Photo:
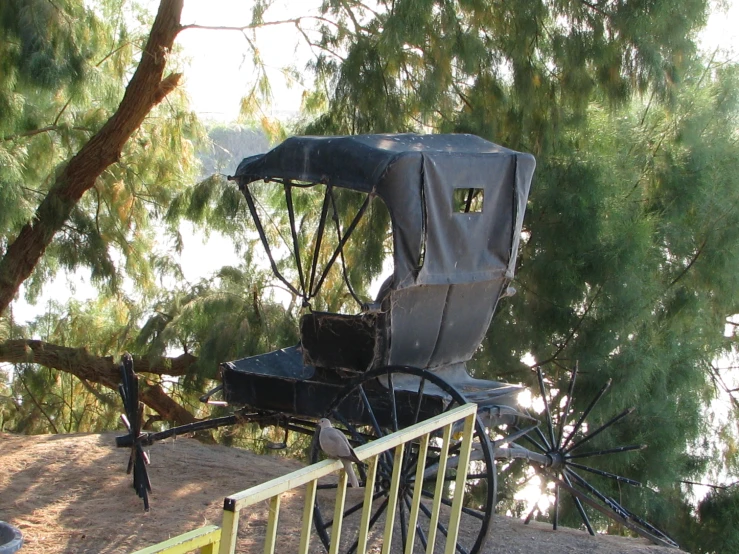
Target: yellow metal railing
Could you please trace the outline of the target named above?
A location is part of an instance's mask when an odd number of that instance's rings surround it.
[[[265,554],[272,554],[275,549],[281,494],[305,485],[306,489],[299,554],[308,554],[318,479],[339,471],[331,538],[331,554],[337,554],[340,542],[347,484],[347,477],[339,460],[326,460],[229,496],[225,499],[222,523],[219,534],[217,527],[203,528],[140,551],[134,554],[150,554],[157,553],[180,554],[200,547],[203,554],[233,554],[236,544],[240,510],[268,499],[269,511],[264,548]],[[365,554],[366,550],[376,473],[379,455],[394,448],[394,462],[387,507],[382,550],[383,554],[390,552],[397,505],[403,455],[405,444],[420,438],[416,478],[417,483],[423,483],[426,456],[431,433],[443,429],[443,435],[434,497],[427,539],[427,553],[434,552],[437,525],[439,521],[446,466],[453,424],[464,419],[463,438],[458,459],[455,490],[464,491],[468,468],[477,406],[473,404],[467,404],[356,448],[357,457],[368,462],[363,508],[359,525],[357,554]],[[445,554],[454,554],[462,509],[463,494],[454,494],[448,527]],[[415,529],[418,518],[422,487],[418,486],[414,488],[408,525],[408,529]],[[410,554],[413,550],[415,533],[411,532],[407,538],[405,552]],[[207,536],[211,542],[195,542],[198,538]]]
[[[184,554],[200,548],[201,554],[217,554],[221,535],[220,527],[214,525],[210,525],[178,536],[153,546],[148,547],[137,551],[133,554]]]

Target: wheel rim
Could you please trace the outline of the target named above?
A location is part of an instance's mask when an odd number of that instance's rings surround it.
[[[447,382],[428,371],[410,367],[391,366],[365,373],[347,385],[332,403],[326,415],[343,425],[345,433],[354,445],[359,445],[427,418],[429,393],[443,391],[451,401],[440,410],[444,412],[466,403],[463,395]],[[484,427],[478,419],[475,424],[473,451],[475,461],[469,465],[462,517],[456,549],[460,554],[476,554],[484,545],[490,530],[496,495],[496,476],[491,444]],[[415,551],[426,550],[436,475],[434,468],[438,466],[439,448],[430,443],[426,461],[418,522],[410,536],[408,527],[411,502],[416,485],[415,478],[418,461],[418,442],[407,443],[402,461],[401,474],[392,545],[401,544],[404,551],[408,540],[413,538]],[[379,457],[370,521],[370,541],[382,538],[388,503],[388,496],[394,463],[391,451]],[[314,509],[314,525],[325,548],[330,549],[330,537],[333,525],[333,506],[336,484],[320,485]],[[340,551],[353,554],[357,547],[356,525],[362,512],[364,494],[353,494],[347,488],[347,501],[344,508]],[[461,441],[454,441],[450,446],[445,482],[449,482],[441,501],[443,506],[450,506],[455,493],[451,484],[456,474],[454,467],[455,452],[459,451]],[[435,551],[441,551],[446,542],[446,520],[443,516],[437,526]],[[395,390],[394,382],[410,377],[416,380],[412,390]],[[320,460],[320,450],[315,440],[310,454],[312,463]],[[387,387],[380,388],[378,378],[386,379]],[[360,467],[360,480],[364,486],[366,476]]]
[[[551,406],[561,405],[561,397],[556,399],[549,397],[541,368],[537,368],[539,390],[544,403],[544,430],[537,428],[523,438],[531,444],[533,451],[545,454],[553,461],[550,467],[541,467],[541,473],[554,482],[555,490],[552,519],[553,529],[557,529],[559,522],[559,510],[562,491],[570,496],[585,527],[591,535],[596,534],[585,508],[587,506],[656,544],[673,547],[679,546],[668,535],[626,509],[618,502],[597,489],[584,475],[593,475],[637,487],[641,486],[640,482],[589,466],[589,459],[643,449],[647,445],[632,445],[596,450],[588,450],[589,441],[628,416],[634,409],[625,410],[593,430],[583,431],[589,414],[610,388],[611,379],[602,387],[583,412],[573,423],[570,431],[566,432],[570,408],[578,370],[575,365],[568,384],[564,407],[555,418]],[[539,508],[534,507],[524,521],[529,522]]]

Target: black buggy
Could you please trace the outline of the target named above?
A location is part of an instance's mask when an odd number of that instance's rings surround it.
[[[594,428],[583,423],[608,386],[604,387],[580,416],[571,413],[571,398],[578,370],[574,367],[567,388],[545,405],[540,422],[516,404],[520,386],[471,377],[466,366],[483,340],[500,299],[510,295],[525,209],[535,165],[534,158],[470,135],[425,135],[405,134],[332,137],[292,137],[267,153],[244,159],[233,177],[244,196],[274,276],[303,304],[299,345],[221,364],[222,383],[200,399],[208,403],[218,393],[236,413],[156,433],[142,432],[136,378],[129,358],[124,359],[122,392],[129,434],[116,439],[118,446],[131,448],[129,471],[134,470],[134,486],[148,508],[149,485],[144,447],[169,436],[246,421],[279,425],[286,431],[313,434],[317,418],[331,417],[354,444],[360,444],[472,401],[479,406],[466,490],[448,487],[441,503],[451,505],[454,494],[464,494],[463,532],[455,548],[461,553],[478,553],[490,535],[497,490],[495,461],[525,459],[554,482],[553,523],[557,527],[561,492],[569,494],[589,533],[595,533],[587,512],[595,510],[660,545],[677,546],[671,539],[595,488],[585,474],[639,486],[638,482],[587,465],[587,459],[643,448],[640,444],[588,451],[588,441],[626,416],[629,410]],[[361,299],[350,282],[345,249],[350,240],[362,240],[362,220],[385,208],[392,233],[392,271],[374,299]],[[422,497],[431,500],[439,453],[432,445],[427,456],[424,483],[415,483],[418,455],[411,446],[403,459],[398,507],[403,547],[409,533],[415,533],[424,549],[431,512],[422,501],[422,518],[413,530],[405,526],[414,487],[422,486]],[[312,310],[323,285],[338,275],[358,306],[355,315]],[[393,461],[389,456],[380,463],[370,527],[378,523],[387,505]],[[328,549],[333,511],[323,505],[319,494],[314,513],[316,531]],[[287,229],[275,229],[275,219],[261,199],[277,190],[282,196]],[[451,484],[455,474],[458,446],[452,446],[446,469]],[[343,519],[359,516],[362,500],[347,503]],[[316,222],[315,232],[306,233],[300,210],[307,210]],[[354,552],[358,541],[349,536],[342,540],[341,551]],[[274,252],[291,254],[294,264],[287,269]],[[542,371],[538,370],[539,394],[549,400]],[[318,461],[320,452],[314,440],[312,459]],[[440,522],[437,528],[444,537],[447,529]]]

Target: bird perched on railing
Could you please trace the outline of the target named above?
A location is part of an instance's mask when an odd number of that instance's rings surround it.
[[[331,423],[328,419],[324,418],[318,421],[319,431],[319,437],[318,438],[320,447],[327,456],[334,459],[339,459],[343,465],[352,487],[359,487],[359,483],[352,467],[352,462],[362,465],[345,435],[340,430],[333,428]]]

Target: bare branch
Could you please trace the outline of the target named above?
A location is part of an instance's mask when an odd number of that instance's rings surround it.
[[[340,27],[340,25],[330,19],[318,16],[304,16],[296,18],[264,22],[256,24],[250,24],[242,26],[213,26],[193,24],[185,25],[181,27],[182,30],[197,29],[202,30],[225,31],[234,31],[243,32],[249,30],[254,30],[266,27],[292,24],[297,26],[304,20],[315,20],[330,24],[336,27]]]
[[[567,337],[557,349],[554,354],[547,359],[541,362],[539,362],[531,366],[532,369],[545,365],[555,360],[566,348],[579,330],[588,314],[592,308],[596,300],[600,295],[603,290],[603,285],[601,285],[588,304],[585,310]]]
[[[2,137],[2,141],[9,141],[16,140],[20,138],[26,138],[41,134],[68,129],[87,132],[93,132],[94,130],[90,128],[74,126],[72,127],[64,127],[57,125],[55,120],[55,124],[44,127],[27,131],[13,135],[9,135]]]

